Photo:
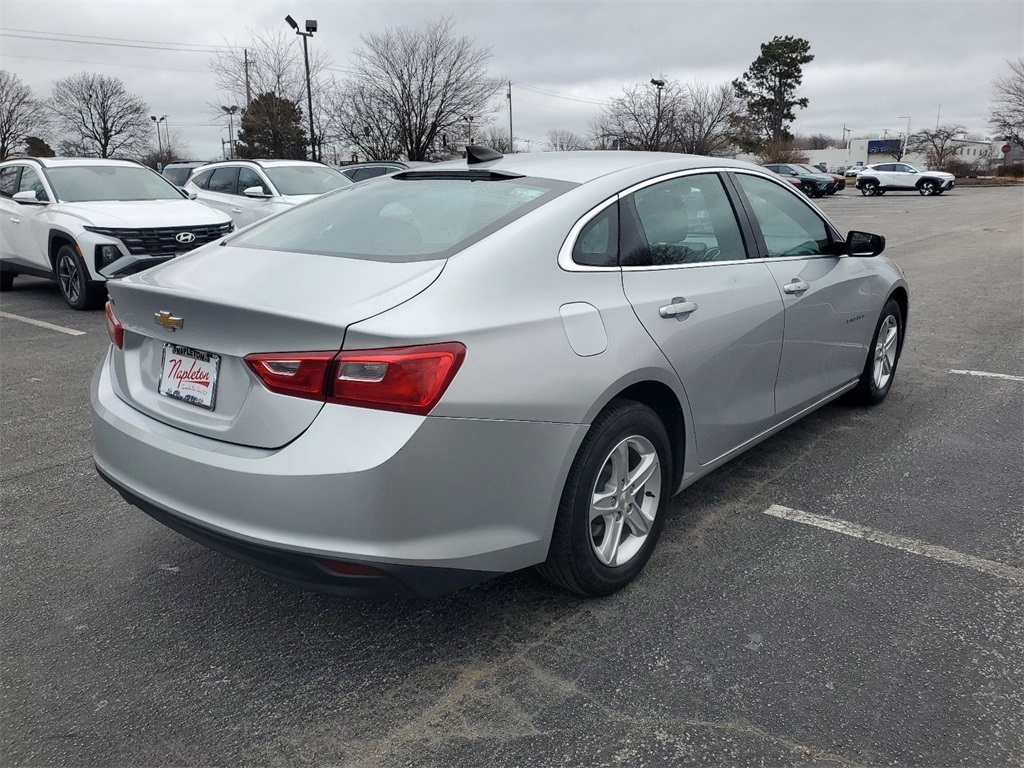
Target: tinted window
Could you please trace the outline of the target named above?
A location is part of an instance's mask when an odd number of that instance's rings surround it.
[[[34,193],[37,200],[42,201],[48,201],[49,198],[38,174],[32,168],[24,167],[18,188],[18,192],[30,191]]]
[[[618,257],[618,203],[613,203],[586,224],[579,234],[573,248],[573,261],[579,265],[617,267]]]
[[[236,194],[236,183],[238,172],[238,168],[234,167],[223,167],[215,169],[208,183],[207,189],[212,192],[227,194]]]
[[[271,194],[267,185],[257,172],[249,168],[244,167],[239,169],[238,182],[237,186],[239,194],[243,194],[245,190],[251,187],[260,187],[265,194]]]
[[[746,259],[746,253],[735,215],[721,181],[716,174],[699,174],[665,181],[640,190],[632,196],[642,229],[639,246],[622,253],[623,266],[652,266]]]
[[[207,170],[196,175],[191,181],[196,186],[201,189],[208,189],[209,182],[214,170]]]
[[[812,209],[793,193],[768,180],[745,174],[737,174],[736,177],[747,196],[756,217],[756,224],[760,229],[765,241],[769,257],[808,255],[827,253],[830,241],[825,223]]]
[[[103,201],[170,200],[181,200],[181,195],[175,187],[154,171],[144,167],[85,165],[49,168],[48,174],[58,198],[66,202]]]
[[[366,179],[384,175],[391,170],[383,167],[370,167],[366,168],[360,168],[354,169],[347,175],[355,182],[361,181]]]
[[[265,169],[266,174],[281,195],[316,195],[325,193],[353,183],[351,179],[328,167],[311,166],[279,166]]]
[[[15,194],[17,187],[17,183],[20,166],[8,166],[0,169],[0,195],[7,197],[11,197]]]
[[[188,179],[192,169],[187,167],[176,167],[172,168],[165,168],[163,172],[164,177],[173,184],[180,186],[184,185]]]
[[[387,178],[375,184],[352,186],[308,203],[257,225],[233,240],[232,244],[247,247],[395,261],[406,261],[445,257],[483,238],[571,188],[571,184],[544,179],[414,178],[402,179]]]

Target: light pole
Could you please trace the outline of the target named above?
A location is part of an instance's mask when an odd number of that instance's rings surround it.
[[[472,131],[473,115],[467,115],[466,118],[468,122],[468,138],[467,145],[473,145],[473,129]]]
[[[650,82],[656,87],[656,118],[654,134],[654,147],[651,148],[655,151],[660,151],[660,134],[661,112],[661,100],[662,90],[666,84],[664,79],[652,78]]]
[[[311,158],[317,160],[317,153],[313,123],[310,71],[308,55],[308,40],[318,30],[317,20],[305,20],[305,31],[300,30],[297,23],[291,16],[287,15],[284,20],[295,30],[296,34],[303,37],[303,43],[307,93],[307,104],[308,108]]]
[[[911,123],[911,116],[898,116],[898,119],[907,119],[907,128],[900,157],[899,159],[902,160],[906,153],[909,139]]]
[[[230,157],[234,159],[235,149],[233,131],[233,117],[238,109],[237,105],[233,105],[231,106],[221,106],[221,108],[229,117],[229,137]]]
[[[158,153],[162,158],[163,152],[163,147],[160,130],[160,122],[164,122],[167,116],[165,115],[158,119],[155,115],[151,115],[151,119],[154,123],[158,142]]]

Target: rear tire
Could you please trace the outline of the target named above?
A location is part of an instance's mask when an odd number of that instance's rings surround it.
[[[891,299],[885,305],[878,320],[865,365],[856,388],[851,393],[851,399],[857,404],[870,406],[879,404],[884,400],[892,386],[902,348],[904,326],[901,308],[895,300]]]
[[[545,578],[566,589],[588,596],[605,596],[623,588],[640,573],[650,556],[661,533],[672,488],[671,448],[667,431],[657,414],[647,406],[631,400],[615,400],[595,419],[576,456],[568,475],[555,522],[547,559],[536,568]]]
[[[861,186],[861,193],[865,196],[876,196],[879,192],[879,185],[877,181],[864,181]]]
[[[17,273],[5,271],[0,271],[0,291],[5,292],[12,289],[14,280]]]
[[[101,302],[105,293],[104,286],[90,280],[88,271],[83,260],[74,246],[66,244],[59,248],[55,261],[55,271],[62,296],[70,307],[76,310],[95,309]]]

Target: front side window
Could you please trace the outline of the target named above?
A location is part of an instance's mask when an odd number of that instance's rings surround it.
[[[191,179],[191,183],[201,189],[207,189],[211,178],[215,170],[208,170],[198,174]]]
[[[232,195],[236,194],[236,183],[238,175],[238,167],[224,167],[215,169],[208,183],[207,191]]]
[[[824,254],[829,252],[831,242],[825,222],[805,203],[795,194],[777,184],[765,179],[747,174],[737,174],[736,178],[747,197],[756,218],[756,223],[763,236],[769,257],[780,257]]]
[[[21,167],[12,165],[0,169],[0,195],[10,198],[14,195],[17,190],[18,173]]]
[[[463,177],[425,177],[383,178],[371,185],[354,185],[314,200],[255,226],[229,242],[241,247],[298,252],[386,261],[412,261],[446,257],[489,235],[566,191],[575,185],[547,179],[521,178],[490,179],[467,175]]]
[[[265,172],[278,191],[282,195],[319,195],[352,184],[352,180],[340,173],[330,168],[311,165],[309,166],[279,166],[266,168]]]
[[[48,201],[49,199],[44,186],[38,174],[31,168],[25,167],[22,172],[17,192],[31,191],[35,194],[36,200],[43,201]]]
[[[48,171],[50,181],[59,199],[65,202],[167,200],[179,200],[183,197],[172,184],[154,171],[140,166],[83,165],[54,167]]]
[[[269,195],[270,191],[267,185],[257,172],[249,168],[244,167],[239,169],[238,181],[237,186],[239,194],[244,194],[245,190],[252,187],[259,187],[264,193]]]
[[[904,164],[895,165],[895,169],[899,172],[908,173],[917,173],[916,169],[911,166]]]
[[[625,248],[621,258],[623,266],[657,266],[746,259],[746,253],[736,217],[720,178],[714,173],[685,176],[658,183],[637,191],[631,198],[641,227],[639,242]]]

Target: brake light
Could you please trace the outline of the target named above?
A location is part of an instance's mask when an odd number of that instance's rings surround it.
[[[245,362],[266,388],[275,393],[308,399],[323,400],[327,373],[333,359],[337,355],[336,351],[319,352],[250,354],[244,358]]]
[[[279,394],[363,407],[425,415],[433,409],[452,381],[465,357],[465,346],[456,342],[438,344],[371,350],[249,354],[244,359],[249,368],[268,389]]]
[[[124,333],[123,327],[114,314],[113,309],[113,303],[108,300],[105,306],[105,312],[106,326],[111,343],[119,349],[123,348]]]

